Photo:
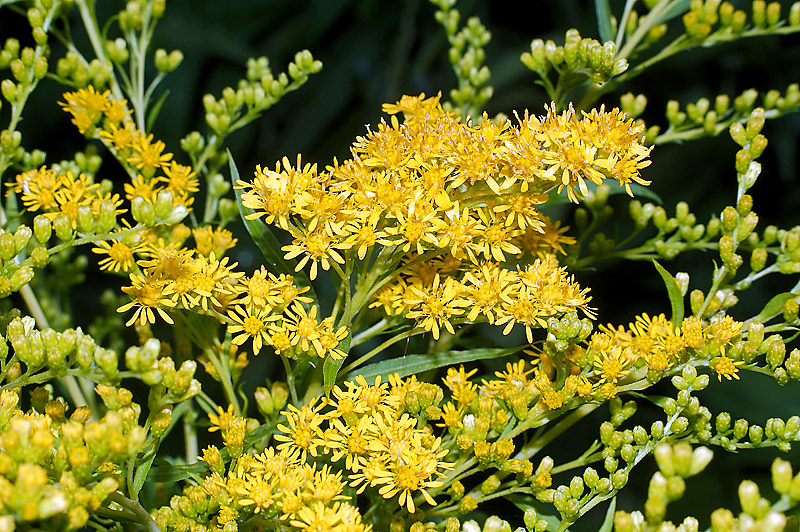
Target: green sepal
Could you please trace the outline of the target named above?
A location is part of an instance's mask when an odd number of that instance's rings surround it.
[[[281,250],[281,245],[267,224],[259,219],[248,220],[246,216],[256,212],[242,204],[242,193],[236,182],[240,179],[239,173],[231,153],[227,150],[231,178],[241,218],[249,234],[262,253],[266,261],[264,266],[275,274],[292,275],[294,284],[300,289],[308,288],[307,295],[318,301],[316,293],[307,275],[301,270],[295,271],[295,261],[286,261]]]
[[[479,360],[501,358],[519,352],[523,346],[508,348],[487,348],[464,351],[451,351],[428,354],[417,354],[394,358],[382,361],[366,366],[354,371],[347,375],[348,379],[360,375],[369,381],[380,375],[384,379],[393,374],[398,374],[399,377],[405,377],[412,374],[418,374],[426,371],[459,363],[471,362]]]
[[[671,306],[671,311],[672,315],[671,320],[674,326],[680,326],[684,318],[684,302],[680,287],[674,277],[655,260],[652,261],[665,284],[668,294]]]
[[[612,16],[610,6],[608,0],[595,0],[595,10],[597,18],[598,30],[601,42],[614,41],[614,35],[612,21]]]

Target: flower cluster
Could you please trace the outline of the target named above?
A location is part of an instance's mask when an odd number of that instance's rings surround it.
[[[15,391],[7,390],[0,392],[0,501],[6,516],[11,516],[12,530],[14,521],[27,524],[40,523],[63,530],[78,530],[86,526],[89,517],[121,484],[120,471],[116,464],[122,464],[137,453],[145,439],[146,432],[137,422],[141,408],[132,402],[128,391],[126,404],[116,410],[108,412],[102,419],[90,421],[91,412],[86,406],[75,409],[70,416],[66,416],[67,404],[61,399],[52,400],[46,388],[35,388],[30,396],[35,408],[25,413],[17,407],[21,398]]]
[[[390,123],[381,123],[377,130],[357,139],[351,149],[353,158],[318,172],[316,165],[297,163],[294,167],[285,157],[274,171],[258,167],[253,182],[240,181],[243,205],[255,211],[251,218],[262,217],[269,224],[274,224],[291,233],[294,242],[284,248],[287,258],[302,257],[298,269],[311,262],[311,279],[316,277],[318,265],[326,270],[335,264],[343,264],[342,251],[354,249],[362,260],[377,243],[420,254],[430,251],[449,252],[456,258],[476,261],[478,257],[503,261],[506,255],[521,252],[511,241],[530,228],[539,231],[546,225],[536,206],[546,201],[546,192],[555,186],[566,191],[573,202],[588,192],[586,180],[599,184],[606,178],[614,178],[630,190],[630,182],[645,184],[638,171],[647,165],[648,150],[637,139],[642,130],[618,111],[594,111],[579,119],[573,109],[558,115],[552,107],[542,119],[526,116],[514,127],[508,119],[495,123],[485,117],[479,125],[461,123],[441,108],[438,97],[404,97],[398,104],[384,105],[384,110],[392,115]],[[402,112],[406,120],[401,124],[396,115]]]
[[[377,378],[372,386],[361,376],[354,382],[346,382],[343,388],[336,386],[330,399],[308,403],[299,408],[291,406],[286,413],[286,424],[277,426],[282,433],[274,438],[281,443],[276,448],[285,452],[298,452],[302,457],[326,454],[334,464],[344,458],[344,465],[349,472],[350,486],[358,488],[358,493],[377,486],[379,494],[388,499],[399,494],[398,503],[412,514],[415,509],[413,497],[419,492],[430,505],[437,504],[425,489],[438,487],[442,484],[436,479],[452,466],[442,460],[449,452],[441,446],[441,441],[428,430],[418,428],[417,420],[401,408],[406,389],[402,381],[394,380],[391,387]]]

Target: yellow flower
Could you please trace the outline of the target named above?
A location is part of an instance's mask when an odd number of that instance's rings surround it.
[[[614,346],[609,350],[601,352],[595,353],[594,364],[594,371],[596,375],[600,377],[600,383],[608,382],[613,383],[623,377],[630,371],[629,368],[635,361],[636,357],[629,348],[624,349],[619,346]]]
[[[132,301],[118,308],[116,312],[125,312],[135,307],[136,311],[125,326],[129,326],[137,321],[143,326],[149,323],[155,323],[154,308],[168,324],[174,324],[173,320],[163,311],[164,307],[171,308],[175,306],[174,291],[167,282],[148,275],[147,277],[135,274],[130,274],[131,287],[122,287],[123,292],[134,297]]]
[[[241,305],[236,305],[233,310],[229,311],[228,315],[236,323],[228,325],[228,331],[235,336],[230,340],[236,345],[240,345],[252,337],[254,354],[258,354],[265,343],[269,345],[270,339],[267,330],[267,324],[272,321],[279,319],[279,316],[273,315],[270,310],[256,307],[249,305],[245,306]]]
[[[193,235],[198,253],[207,257],[214,253],[216,257],[222,258],[227,250],[233,248],[239,239],[234,238],[232,232],[226,229],[219,227],[213,228],[205,226],[191,229]]]
[[[132,155],[127,158],[126,162],[130,163],[134,168],[142,172],[143,175],[150,177],[154,174],[155,170],[167,164],[173,157],[173,153],[162,153],[165,148],[165,144],[161,141],[154,141],[152,134],[146,136],[142,135],[135,138],[131,147],[133,151]]]
[[[199,183],[195,172],[191,167],[179,164],[174,161],[170,161],[168,165],[164,164],[162,169],[166,177],[161,177],[157,178],[158,181],[166,183],[167,190],[172,190],[178,197],[185,197],[199,190]]]
[[[107,109],[110,104],[109,91],[101,93],[97,92],[90,84],[87,88],[83,88],[73,92],[68,92],[64,93],[65,102],[58,102],[67,112],[73,115],[73,122],[78,128],[82,135],[91,129],[103,118],[103,114]]]
[[[739,366],[743,365],[745,361],[735,361],[726,356],[724,345],[720,349],[720,356],[713,358],[710,363],[710,367],[717,373],[720,383],[724,376],[728,381],[734,379],[739,380],[740,378],[738,374],[739,370]]]
[[[444,327],[450,334],[456,334],[450,319],[462,315],[465,307],[470,303],[466,300],[460,297],[461,285],[451,277],[447,277],[442,280],[437,273],[431,285],[410,285],[410,295],[406,298],[405,303],[410,309],[406,317],[417,321],[419,325],[427,331],[431,331],[434,339],[438,341],[440,334],[440,327]]]
[[[97,254],[105,254],[109,256],[97,262],[101,270],[108,270],[118,272],[121,270],[126,273],[131,271],[135,265],[134,254],[137,248],[136,246],[130,246],[122,241],[118,240],[114,240],[110,245],[107,241],[97,241],[98,247],[92,248],[92,251]]]
[[[113,148],[119,152],[130,149],[133,145],[135,140],[140,133],[131,121],[127,120],[119,126],[113,123],[107,125],[103,130],[99,132],[100,138],[110,144]]]
[[[302,255],[294,271],[299,271],[305,266],[307,262],[311,261],[310,280],[316,279],[318,270],[316,265],[321,264],[323,270],[329,270],[331,266],[331,261],[340,264],[344,264],[344,259],[336,249],[347,249],[349,245],[338,241],[320,226],[314,231],[310,230],[306,233],[296,235],[292,243],[281,248],[286,253],[284,259],[290,260]]]
[[[235,417],[233,404],[228,404],[227,410],[223,410],[222,407],[217,406],[218,414],[208,414],[211,425],[207,432],[223,431],[227,430],[231,420]]]
[[[282,434],[275,434],[275,440],[281,443],[276,447],[280,451],[298,449],[304,461],[308,453],[313,457],[317,455],[317,449],[319,438],[323,435],[320,427],[325,418],[319,412],[325,404],[316,398],[309,403],[298,408],[293,405],[288,405],[288,411],[280,412],[286,416],[286,424],[279,424],[278,429]]]

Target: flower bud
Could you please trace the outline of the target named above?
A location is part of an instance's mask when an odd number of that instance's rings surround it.
[[[163,408],[155,417],[151,429],[152,434],[157,438],[162,437],[166,432],[172,421],[172,411],[171,407]]]

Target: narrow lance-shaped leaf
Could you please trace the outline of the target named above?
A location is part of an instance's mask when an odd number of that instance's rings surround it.
[[[614,519],[616,508],[616,497],[611,499],[611,502],[607,510],[604,521],[600,528],[598,532],[611,532],[614,524]]]
[[[763,323],[782,313],[785,305],[787,301],[798,296],[799,295],[791,292],[783,292],[771,298],[761,311],[751,320]]]
[[[294,267],[295,261],[287,261],[281,249],[281,245],[267,224],[259,219],[248,219],[247,216],[256,212],[242,204],[242,192],[236,183],[240,179],[238,170],[229,149],[228,156],[231,178],[241,218],[251,237],[262,253],[266,261],[265,267],[277,274],[293,275],[294,284],[301,289],[306,287],[310,288],[307,295],[318,301],[315,291],[307,275],[302,271],[295,271]]]
[[[398,374],[401,378],[413,374],[418,374],[433,369],[448,366],[455,364],[495,358],[501,358],[518,352],[523,347],[514,347],[512,348],[492,348],[476,349],[465,351],[452,351],[428,354],[418,354],[394,358],[369,365],[356,370],[347,375],[348,380],[361,374],[368,382],[378,376],[385,378],[393,374]]]
[[[614,36],[611,11],[608,0],[595,0],[595,9],[597,20],[599,35],[603,42],[614,40]]]
[[[674,277],[657,262],[653,259],[653,263],[665,284],[670,302],[672,316],[671,321],[675,326],[679,326],[683,320],[684,316],[684,302],[682,293],[680,287]]]
[[[323,364],[323,387],[326,395],[331,391],[335,384],[338,373],[342,366],[346,358],[346,357],[339,360],[334,360],[331,356],[327,356]],[[350,332],[348,330],[348,335],[340,342],[338,349],[348,354],[352,337]]]

